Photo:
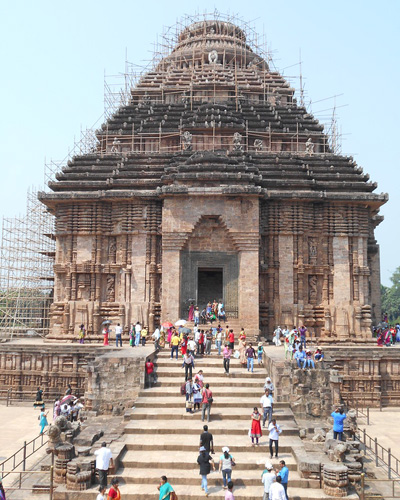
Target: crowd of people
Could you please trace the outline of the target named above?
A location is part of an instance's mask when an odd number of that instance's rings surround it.
[[[78,421],[81,410],[84,408],[83,401],[72,394],[72,388],[70,384],[68,384],[64,397],[58,396],[55,400],[53,410],[53,421],[55,421],[58,416],[63,416],[70,422]],[[40,429],[40,434],[44,434],[45,427],[49,426],[48,419],[48,415],[49,411],[46,411],[46,407],[43,398],[43,391],[39,386],[37,389],[35,401],[33,405],[35,408],[40,407],[40,413],[38,417]]]
[[[299,368],[304,369],[308,368],[313,369],[316,367],[316,363],[321,363],[324,359],[324,354],[320,346],[316,346],[314,351],[307,347],[307,343],[306,334],[309,329],[303,325],[298,328],[295,325],[290,331],[286,325],[282,329],[279,325],[274,331],[273,341],[276,346],[284,345],[285,353],[285,359],[295,360]],[[312,339],[312,335],[309,331],[310,339]]]
[[[387,322],[383,321],[378,326],[373,328],[373,335],[376,337],[378,346],[384,346],[388,347],[393,346],[400,341],[400,323],[395,323],[397,324],[391,326]]]
[[[200,311],[198,306],[192,302],[189,307],[188,314],[188,321],[193,321],[196,327],[200,324],[205,325],[209,323],[213,323],[215,321],[226,321],[226,315],[224,305],[222,300],[217,301],[215,298],[212,303],[210,300],[205,307]]]

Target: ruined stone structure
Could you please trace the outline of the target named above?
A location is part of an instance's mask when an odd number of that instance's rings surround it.
[[[89,334],[100,334],[100,324],[106,317],[125,326],[140,319],[152,329],[159,321],[175,321],[186,314],[191,300],[203,307],[208,300],[223,299],[228,318],[238,318],[248,332],[267,334],[278,324],[307,325],[320,339],[362,341],[370,336],[371,320],[380,319],[379,252],[373,230],[382,219],[377,213],[387,196],[373,193],[376,187],[350,157],[341,156],[332,151],[322,125],[295,101],[294,90],[250,45],[243,30],[228,22],[210,20],[194,23],[182,31],[172,52],[142,78],[131,91],[130,103],[120,108],[97,132],[98,143],[91,153],[74,157],[50,185],[52,192],[38,195],[56,217],[55,291],[50,320],[53,337],[76,336],[79,324],[84,323]]]

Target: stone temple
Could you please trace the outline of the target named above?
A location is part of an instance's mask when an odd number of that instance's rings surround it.
[[[211,299],[223,300],[228,319],[252,333],[269,336],[276,325],[305,325],[322,341],[364,341],[370,337],[370,325],[380,319],[380,291],[379,250],[373,231],[383,218],[377,214],[387,195],[374,193],[376,186],[351,157],[342,156],[333,149],[322,125],[297,102],[292,87],[248,42],[245,31],[230,22],[210,21],[192,23],[179,34],[175,47],[131,89],[130,100],[96,131],[98,143],[91,153],[75,156],[50,185],[51,192],[38,195],[56,218],[55,291],[51,314],[51,337],[72,338],[84,322],[89,334],[97,335],[105,318],[123,324],[126,331],[130,323],[142,321],[152,329],[161,322],[185,317],[191,301],[202,307]]]

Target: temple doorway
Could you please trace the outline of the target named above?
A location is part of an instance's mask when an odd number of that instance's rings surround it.
[[[209,301],[211,302],[215,299],[218,301],[223,299],[223,268],[198,268],[198,288],[197,301],[200,311],[206,306]]]

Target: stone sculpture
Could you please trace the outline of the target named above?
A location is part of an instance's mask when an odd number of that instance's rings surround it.
[[[307,154],[313,154],[314,152],[314,142],[313,144],[312,140],[310,136],[306,142],[305,149],[305,150]]]
[[[120,145],[121,143],[115,136],[112,144],[111,151],[112,153],[116,153],[120,152]]]
[[[185,131],[182,136],[183,149],[189,151],[192,150],[192,135],[189,131]]]
[[[233,136],[233,141],[234,151],[243,151],[242,140],[242,136],[239,132],[235,132]]]
[[[216,50],[212,50],[208,55],[208,59],[210,64],[215,64],[217,62],[218,58],[218,54]]]

